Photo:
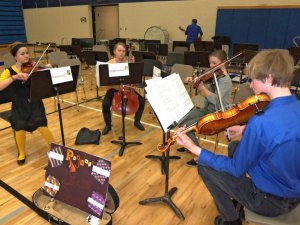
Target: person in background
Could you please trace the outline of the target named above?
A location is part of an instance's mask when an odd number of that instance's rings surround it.
[[[204,97],[204,108],[199,108],[197,107],[192,110],[183,121],[180,122],[180,126],[184,125],[189,126],[193,124],[199,120],[204,116],[210,113],[213,113],[221,109],[218,95],[216,85],[212,81],[212,85],[210,89],[201,81],[198,86],[198,94]],[[217,71],[218,74],[217,81],[223,106],[225,107],[229,105],[232,88],[232,83],[231,79],[227,73],[226,66],[224,63]],[[226,61],[227,59],[227,54],[222,50],[216,50],[209,55],[210,68],[212,68]],[[187,132],[188,136],[193,140],[195,144],[199,146],[198,140],[194,132]],[[187,166],[196,167],[197,165],[197,160],[192,159],[186,163]],[[186,148],[179,148],[176,152],[182,153],[186,153]],[[185,81],[187,83],[192,82],[192,77],[187,77]]]
[[[53,142],[53,136],[48,127],[47,126],[47,119],[45,113],[45,109],[42,100],[31,102],[28,101],[29,97],[29,85],[23,82],[28,79],[28,74],[21,72],[22,64],[29,62],[29,54],[26,45],[22,43],[17,42],[10,45],[10,52],[16,61],[15,65],[8,68],[3,71],[0,77],[0,91],[5,89],[10,86],[13,90],[13,95],[10,121],[13,131],[18,151],[17,163],[22,166],[25,162],[26,158],[25,144],[26,140],[26,132],[32,132],[38,130],[49,145]]]
[[[119,91],[115,88],[110,88],[106,93],[104,99],[103,98],[102,110],[103,116],[105,123],[105,127],[102,132],[103,135],[106,135],[111,129],[112,124],[111,126],[112,121],[111,116],[111,110],[112,102],[115,92]],[[127,49],[125,44],[121,42],[119,42],[115,44],[114,49],[114,58],[108,61],[108,63],[124,63],[128,62],[127,58],[126,57],[125,58]],[[142,125],[140,121],[144,110],[145,105],[145,101],[143,97],[139,94],[135,92],[138,96],[139,103],[139,107],[136,113],[135,112],[134,124],[139,130],[143,130],[145,129],[143,125]],[[131,63],[135,62],[134,56],[131,55],[129,59]]]
[[[265,50],[258,53],[250,62],[247,68],[247,74],[252,80],[250,86],[256,94],[264,93],[269,96],[270,102],[263,112],[252,117],[246,125],[238,125],[227,128],[232,138],[241,138],[239,143],[231,143],[229,147],[230,157],[218,155],[196,145],[186,134],[181,134],[178,129],[177,143],[183,146],[197,156],[199,174],[213,198],[220,215],[215,218],[214,225],[243,225],[234,204],[234,200],[255,213],[266,216],[273,217],[290,212],[300,203],[300,153],[299,149],[300,143],[300,103],[290,91],[290,85],[293,78],[294,66],[293,58],[284,50]]]
[[[179,25],[179,29],[184,32],[187,37],[186,40],[189,43],[194,43],[196,41],[201,41],[202,39],[203,33],[201,28],[198,24],[197,26],[197,19],[192,19],[192,23],[189,25],[188,25],[186,29],[184,29],[180,26]]]

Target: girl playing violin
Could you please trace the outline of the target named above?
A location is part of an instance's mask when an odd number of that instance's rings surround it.
[[[180,126],[186,125],[187,126],[191,125],[198,121],[202,117],[210,113],[213,113],[221,109],[219,102],[217,90],[213,81],[212,88],[208,88],[203,82],[198,80],[197,78],[193,81],[193,77],[186,77],[185,83],[194,82],[199,83],[197,88],[198,94],[204,97],[204,107],[202,108],[195,107],[180,124]],[[223,65],[218,71],[218,78],[217,80],[220,92],[221,100],[224,107],[229,105],[230,98],[232,90],[232,83],[231,78],[227,75],[226,65]],[[212,68],[226,61],[227,57],[225,51],[221,50],[216,50],[209,55],[210,68]],[[187,135],[193,140],[195,144],[199,146],[197,137],[196,137],[194,132],[188,132]],[[197,166],[197,162],[193,159],[189,161],[187,163],[188,166]],[[186,152],[186,148],[180,148],[176,151],[181,153]]]
[[[10,52],[14,57],[16,61],[15,65],[12,66],[4,70],[0,77],[0,90],[10,87],[12,88],[14,93],[12,101],[12,105],[10,122],[13,129],[15,139],[18,151],[17,163],[22,166],[25,162],[26,156],[25,148],[26,132],[32,132],[38,130],[49,145],[53,142],[53,137],[50,131],[47,126],[47,119],[45,113],[45,109],[42,100],[34,102],[29,102],[28,100],[29,86],[25,82],[28,78],[28,73],[22,73],[21,68],[23,63],[27,63],[29,60],[29,55],[28,50],[25,44],[16,42],[10,46]]]
[[[104,99],[103,98],[102,111],[105,123],[106,124],[104,130],[103,128],[102,134],[105,135],[111,130],[111,110],[112,102],[115,92],[118,92],[118,90],[114,88],[110,88],[106,93]],[[128,60],[125,58],[126,54],[126,46],[124,43],[120,42],[114,45],[114,58],[108,61],[108,63],[124,63],[128,62]],[[138,96],[139,103],[139,107],[135,115],[134,125],[140,130],[144,130],[144,126],[141,124],[140,120],[142,116],[145,104],[145,100],[144,99],[141,95],[136,92],[135,92]],[[133,56],[131,55],[129,59],[129,62],[133,63],[135,60]]]

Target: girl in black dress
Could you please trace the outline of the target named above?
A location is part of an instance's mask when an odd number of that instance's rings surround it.
[[[13,129],[15,139],[18,151],[18,155],[17,162],[19,165],[23,165],[25,161],[26,157],[25,146],[26,136],[26,132],[32,132],[38,130],[49,145],[53,142],[53,136],[47,126],[47,119],[45,113],[45,109],[42,100],[31,102],[28,101],[29,97],[29,82],[25,82],[28,78],[28,74],[21,71],[22,64],[29,62],[29,57],[28,50],[25,44],[21,43],[15,43],[10,46],[10,52],[14,57],[16,61],[15,65],[8,68],[3,71],[0,77],[0,91],[8,88],[12,88],[13,92],[11,115],[10,122]]]

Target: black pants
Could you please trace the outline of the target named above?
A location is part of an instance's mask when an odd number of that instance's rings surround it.
[[[232,202],[232,198],[236,200],[248,209],[258,214],[273,217],[288,212],[295,208],[299,203],[299,199],[287,199],[279,197],[263,192],[256,188],[251,179],[245,176],[241,177],[236,177],[232,176],[227,173],[217,171],[209,167],[198,165],[198,171],[204,182],[214,199],[217,208],[222,218],[226,221],[233,221],[238,219],[239,215]],[[235,149],[238,143],[234,142],[229,145],[229,157],[232,157]]]
[[[114,95],[114,93],[118,91],[118,90],[112,88],[107,91],[103,100],[102,107],[102,111],[104,115],[104,118],[106,125],[111,125],[111,110],[112,102]],[[144,99],[139,93],[135,92],[138,96],[139,103],[139,107],[136,113],[135,114],[135,121],[140,121],[141,118],[144,110],[145,105],[145,101]],[[110,114],[107,116],[105,116],[105,114]]]

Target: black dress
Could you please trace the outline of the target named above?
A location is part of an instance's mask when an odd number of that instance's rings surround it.
[[[12,128],[16,131],[23,130],[30,132],[32,132],[38,128],[38,127],[47,126],[47,120],[44,106],[42,100],[37,101],[33,102],[29,102],[29,98],[30,82],[22,83],[22,80],[16,80],[11,84],[14,93],[12,101],[12,109],[11,116],[10,120]],[[9,69],[11,76],[17,74],[11,67],[7,69]]]

